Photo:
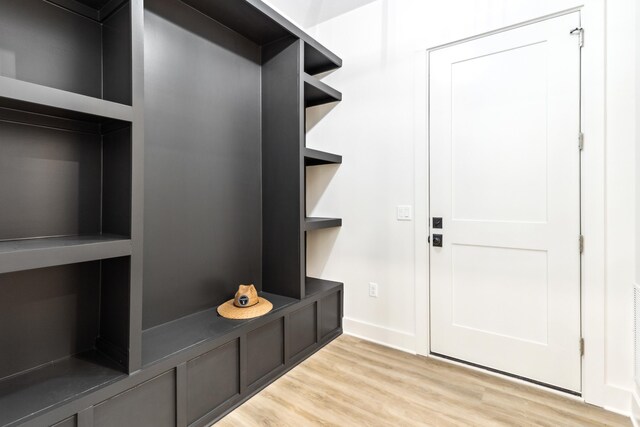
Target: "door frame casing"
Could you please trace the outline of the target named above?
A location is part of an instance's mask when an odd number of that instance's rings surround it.
[[[628,397],[622,389],[609,386],[606,381],[605,312],[605,153],[605,108],[606,102],[605,79],[605,0],[585,0],[584,4],[474,36],[427,48],[414,58],[414,74],[414,109],[415,231],[415,272],[416,288],[415,309],[416,353],[429,357],[429,248],[427,241],[429,230],[429,119],[429,60],[430,52],[447,47],[577,11],[581,12],[581,25],[585,30],[585,41],[581,54],[581,124],[585,139],[585,148],[582,152],[581,165],[581,229],[585,239],[585,248],[582,255],[581,312],[582,335],[585,341],[585,353],[582,359],[582,399],[589,403],[619,411]],[[419,80],[426,75],[426,81]],[[578,145],[576,134],[576,150]]]

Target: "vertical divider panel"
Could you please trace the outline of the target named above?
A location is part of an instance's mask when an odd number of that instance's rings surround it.
[[[263,186],[263,290],[281,295],[299,299],[304,298],[303,273],[304,255],[301,244],[302,217],[304,213],[303,197],[304,193],[303,146],[304,131],[303,112],[303,42],[294,38],[285,38],[264,47],[262,53],[262,174]]]
[[[316,343],[320,343],[322,338],[322,298],[319,298],[316,303]]]
[[[248,385],[247,374],[247,334],[242,334],[239,338],[239,352],[240,376],[240,394],[244,393]]]
[[[305,223],[307,214],[306,197],[306,176],[305,155],[304,151],[306,147],[306,122],[305,89],[304,80],[306,55],[307,51],[305,42],[301,42],[301,47],[302,51],[301,55],[300,78],[300,92],[301,96],[300,109],[301,124],[300,141],[301,148],[299,161],[301,174],[301,196],[300,223],[301,237],[300,235],[301,275],[302,298],[306,297],[306,282],[307,260],[307,232],[305,229]]]
[[[135,372],[141,368],[142,305],[143,238],[144,152],[144,7],[143,0],[131,0],[131,5],[132,79],[132,103],[133,113],[132,136],[132,173],[131,232],[132,250],[130,276],[130,307],[129,340],[129,372]]]
[[[188,423],[187,408],[187,365],[185,361],[176,367],[176,427],[186,427]]]
[[[286,314],[283,320],[284,324],[283,325],[284,336],[283,341],[283,347],[284,363],[287,367],[289,365],[290,357],[291,357],[290,350],[290,337],[291,333],[290,324],[290,314]]]
[[[339,326],[342,330],[343,327],[344,309],[344,291],[340,290],[338,294],[339,296]]]
[[[299,157],[298,161],[299,169],[299,192],[300,196],[299,213],[299,223],[300,235],[299,239],[300,251],[300,276],[301,298],[305,298],[306,294],[306,260],[307,234],[305,230],[306,210],[306,172],[304,152],[306,145],[306,115],[304,86],[305,62],[305,43],[299,40],[298,84],[299,101],[298,114],[300,119],[299,124]]]

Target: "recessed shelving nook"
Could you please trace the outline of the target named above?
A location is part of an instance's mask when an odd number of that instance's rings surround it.
[[[3,0],[0,18],[0,74],[3,86],[8,84],[4,79],[12,79],[29,84],[18,85],[16,89],[27,98],[32,90],[47,93],[37,86],[44,87],[121,104],[131,105],[131,22],[129,1],[117,0]],[[67,96],[57,93],[61,98]]]
[[[342,163],[342,156],[306,147],[306,134],[304,138],[303,156],[304,172],[305,178],[303,183],[305,194],[303,209],[305,215],[301,226],[304,231],[301,242],[302,250],[305,255],[303,267],[305,271],[305,296],[309,297],[315,294],[321,289],[335,286],[339,283],[306,276],[307,237],[307,233],[315,230],[342,227],[342,219],[338,218],[312,217],[307,217],[306,196],[306,167],[313,167],[327,165],[338,165]],[[312,74],[330,71],[314,61],[315,56],[311,53],[309,59],[305,61],[305,72],[303,76],[303,84],[305,115],[306,119],[306,109],[342,101],[342,94],[330,86],[321,81]],[[329,306],[334,306],[333,302]]]
[[[306,167],[341,163],[341,156],[306,148],[304,126],[306,108],[340,100],[342,95],[313,76],[341,67],[341,59],[258,0],[9,0],[0,2],[0,306],[0,426],[207,426],[342,333],[342,283],[306,277],[306,232],[341,225],[341,219],[307,218],[305,204]],[[231,298],[240,283],[253,283],[275,308],[267,314],[252,320],[228,320],[217,315],[216,306]]]

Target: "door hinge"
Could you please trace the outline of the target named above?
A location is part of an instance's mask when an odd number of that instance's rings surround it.
[[[581,49],[584,45],[584,29],[580,27],[579,27],[570,31],[570,35],[578,35],[579,39],[579,47],[581,47]]]
[[[580,355],[583,356],[584,356],[585,349],[584,338],[580,338],[579,344],[580,350]]]
[[[581,152],[584,148],[584,135],[581,131],[579,134],[579,149]]]
[[[582,254],[584,250],[584,237],[585,236],[581,235],[579,237],[579,250],[580,254]]]

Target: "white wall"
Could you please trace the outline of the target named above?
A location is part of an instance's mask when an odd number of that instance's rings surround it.
[[[640,289],[640,149],[636,149],[636,237],[635,244],[636,248],[635,257],[635,284],[636,288]],[[640,146],[640,106],[640,68],[640,30],[636,30],[640,24],[640,7],[636,7],[636,16],[635,20],[636,34],[636,113],[636,147]],[[632,417],[635,425],[640,425],[640,371],[637,366],[640,366],[640,355],[636,351],[635,358],[635,364],[634,374],[635,380],[633,413]],[[635,308],[636,312],[636,316],[640,316],[640,301],[638,301]],[[640,327],[635,334],[637,342],[640,342]],[[639,323],[636,319],[636,325]]]
[[[344,155],[344,163],[340,167],[309,170],[308,213],[317,216],[341,216],[344,220],[342,229],[316,232],[309,236],[309,274],[345,282],[345,331],[414,352],[420,352],[423,345],[425,314],[411,302],[416,298],[426,302],[422,257],[426,256],[425,213],[426,198],[416,186],[416,174],[424,174],[422,159],[414,156],[424,154],[426,119],[425,109],[426,85],[425,49],[438,45],[581,5],[581,0],[457,0],[453,1],[419,0],[376,0],[306,29],[309,33],[344,59],[344,67],[323,80],[344,93],[344,100],[330,111],[319,108],[309,114],[312,127],[308,133],[308,146]],[[633,388],[632,291],[635,256],[635,104],[635,0],[616,0],[606,2],[606,274],[605,321],[606,399],[595,403],[625,412],[629,411],[630,397],[628,391]],[[399,222],[395,220],[395,207],[401,204],[415,205],[420,222]],[[378,299],[368,297],[368,282],[377,282],[380,287]],[[276,0],[280,9],[286,13],[286,0]],[[589,44],[589,28],[584,36]]]
[[[636,136],[635,121],[636,117],[635,88],[635,1],[607,1],[607,25],[606,86],[607,94],[606,115],[606,160],[607,164],[606,185],[607,198],[606,213],[606,258],[607,277],[606,290],[606,315],[607,361],[606,380],[609,384],[629,390],[633,388],[633,289],[635,269],[635,170]]]

